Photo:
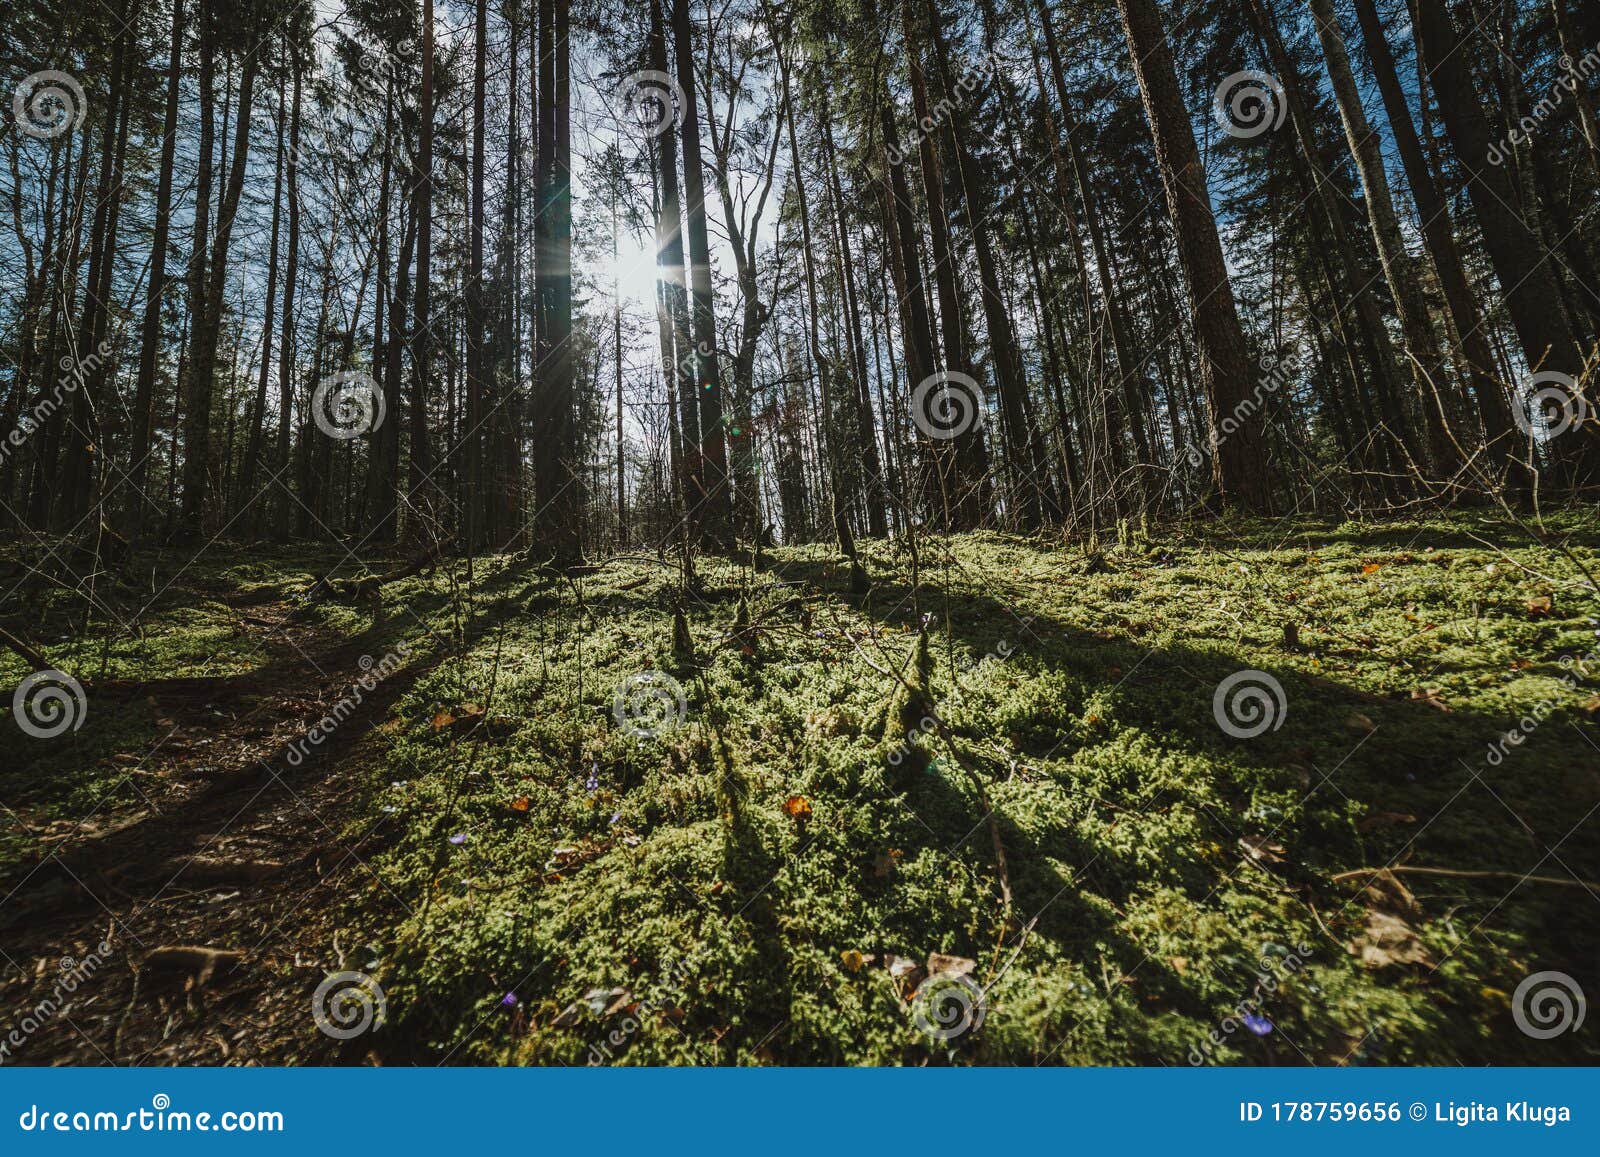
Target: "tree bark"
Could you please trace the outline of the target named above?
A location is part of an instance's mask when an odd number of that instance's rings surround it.
[[[1222,418],[1236,415],[1248,396],[1251,366],[1190,118],[1183,102],[1170,47],[1154,0],[1117,0],[1151,130],[1181,262],[1185,270],[1196,341],[1201,353],[1200,375],[1209,408],[1213,484],[1223,502],[1236,503],[1256,512],[1269,512],[1273,507],[1259,409],[1240,418],[1230,435],[1221,433]]]
[[[1582,357],[1567,320],[1557,280],[1535,230],[1514,207],[1519,199],[1507,172],[1491,158],[1492,136],[1472,77],[1470,45],[1460,34],[1443,0],[1415,0],[1419,45],[1449,138],[1466,176],[1466,187],[1482,232],[1484,244],[1502,286],[1510,316],[1530,372],[1555,372],[1576,380],[1583,371]],[[1556,450],[1575,484],[1600,479],[1600,441],[1581,428],[1556,441]]]
[[[129,456],[130,499],[128,537],[135,543],[141,538],[148,505],[144,494],[151,452],[156,368],[161,346],[161,307],[166,289],[166,259],[170,229],[173,174],[182,65],[185,0],[172,0],[173,12],[149,279],[141,328],[140,354],[131,421]]]
[[[1460,465],[1460,458],[1447,427],[1456,410],[1454,382],[1449,378],[1423,292],[1402,237],[1392,195],[1382,159],[1380,138],[1366,117],[1341,30],[1334,14],[1332,0],[1308,0],[1329,73],[1346,138],[1363,184],[1367,214],[1385,276],[1391,288],[1408,350],[1414,360],[1428,440],[1429,455],[1436,477],[1450,477]]]
[[[1449,209],[1424,152],[1373,0],[1352,0],[1388,120],[1417,209],[1422,235],[1427,245],[1468,372],[1477,413],[1493,459],[1504,464],[1514,461],[1514,428],[1504,388],[1496,377],[1495,363],[1475,293],[1468,281]]]

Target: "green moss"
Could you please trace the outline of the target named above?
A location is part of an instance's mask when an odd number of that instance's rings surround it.
[[[1528,973],[1552,967],[1592,978],[1600,937],[1581,889],[1515,881],[1525,874],[1600,880],[1600,841],[1582,819],[1600,800],[1592,699],[1600,685],[1595,628],[1600,610],[1570,558],[1476,515],[1409,523],[1213,522],[1181,531],[1121,526],[1103,572],[1085,575],[1081,553],[991,533],[921,542],[923,586],[913,599],[906,556],[890,543],[859,544],[870,591],[852,594],[852,566],[823,545],[767,550],[762,571],[700,558],[698,594],[681,595],[672,569],[622,560],[568,584],[501,560],[480,560],[469,614],[457,615],[443,572],[384,589],[389,629],[423,639],[417,619],[460,653],[414,683],[369,762],[361,823],[377,822],[382,839],[348,915],[363,940],[383,945],[391,1040],[413,1042],[419,1056],[486,1063],[1182,1063],[1258,987],[1263,961],[1297,961],[1258,1003],[1275,1030],[1263,1037],[1236,1026],[1210,1052],[1217,1063],[1594,1063],[1582,1034],[1535,1042],[1512,1025],[1509,994]],[[943,1043],[919,1031],[885,957],[969,956],[987,990],[983,1027]],[[1357,953],[1375,899],[1336,873],[1392,863],[1511,873],[1510,879],[1402,876],[1416,900],[1402,915],[1431,962],[1371,967]],[[620,681],[644,671],[672,671],[688,708],[680,726],[653,738],[630,735],[612,717]],[[1217,684],[1244,668],[1267,673],[1283,690],[1282,724],[1246,740],[1225,733],[1212,713]],[[149,631],[178,669],[211,646],[219,664],[251,662],[220,645],[210,603],[155,613]],[[234,561],[218,582],[293,587],[313,568]],[[486,703],[502,725],[466,737],[430,723],[437,710]],[[1588,568],[1598,567],[1596,522],[1567,515],[1549,528]],[[1008,920],[987,819],[962,761],[985,777],[1013,897]],[[372,631],[371,608],[329,607],[320,623],[331,632]],[[625,988],[632,1009],[592,1011],[584,994]],[[1541,718],[1496,759],[1493,746],[1538,704]],[[1529,613],[1528,598],[1550,594],[1551,613]]]

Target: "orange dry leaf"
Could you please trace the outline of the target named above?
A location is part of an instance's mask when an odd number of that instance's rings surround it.
[[[785,813],[793,819],[800,820],[809,818],[812,814],[812,807],[810,803],[805,797],[798,795],[792,795],[786,800],[784,806]]]
[[[449,726],[455,721],[455,717],[447,710],[441,710],[433,716],[431,721],[433,730],[437,732]]]
[[[531,806],[531,801],[530,797],[526,795],[522,795],[511,802],[510,806],[514,811],[521,812],[528,812]]]
[[[1381,563],[1367,563],[1362,565],[1361,572],[1364,575],[1369,575],[1380,569]]]

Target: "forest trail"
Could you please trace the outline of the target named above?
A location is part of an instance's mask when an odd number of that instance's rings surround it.
[[[1,991],[12,1009],[52,1010],[17,1054],[27,1064],[266,1064],[335,1059],[335,1041],[318,1033],[306,1010],[310,992],[358,946],[342,945],[330,927],[349,876],[363,872],[362,851],[375,832],[343,833],[340,826],[362,777],[350,774],[374,719],[418,676],[414,667],[378,684],[320,744],[305,743],[313,728],[352,695],[351,673],[369,666],[360,642],[301,621],[296,607],[284,599],[256,605],[230,600],[266,662],[245,676],[157,681],[140,686],[168,728],[162,742],[128,771],[146,804],[129,814],[100,812],[46,834],[51,853],[1,884],[0,926],[8,926],[6,953],[21,969]],[[60,989],[70,960],[88,974],[75,994]],[[98,696],[122,690],[109,683],[91,691]]]

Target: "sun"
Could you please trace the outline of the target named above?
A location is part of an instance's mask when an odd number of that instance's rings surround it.
[[[648,243],[635,243],[634,238],[621,238],[615,260],[608,253],[595,272],[595,281],[602,292],[611,293],[613,285],[624,300],[654,306],[656,293],[657,269],[655,249]]]

